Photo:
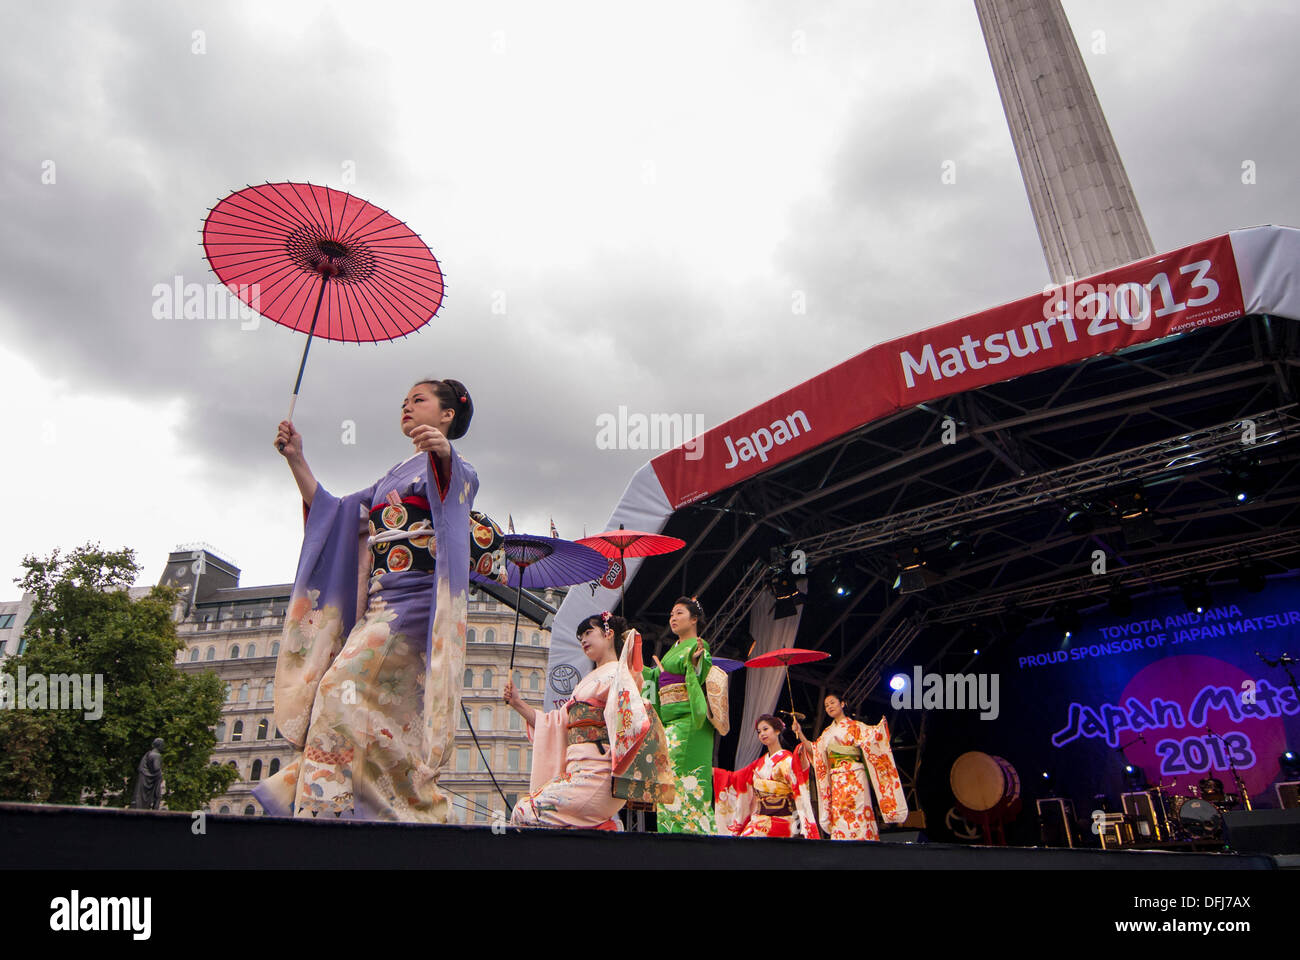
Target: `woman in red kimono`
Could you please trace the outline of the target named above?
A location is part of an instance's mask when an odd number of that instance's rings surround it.
[[[758,737],[765,750],[764,754],[743,769],[734,772],[713,768],[716,832],[744,837],[803,837],[817,839],[819,834],[808,790],[808,771],[796,754],[782,747],[779,737],[785,723],[775,716],[763,715],[755,724]]]

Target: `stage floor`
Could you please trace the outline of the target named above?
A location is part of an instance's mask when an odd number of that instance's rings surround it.
[[[998,847],[913,843],[855,843],[575,831],[521,831],[483,826],[447,826],[282,819],[206,814],[202,834],[195,833],[196,821],[190,814],[103,808],[0,803],[0,866],[10,869],[143,869],[390,868],[758,869],[1271,870],[1285,864],[1270,856],[1227,853]]]

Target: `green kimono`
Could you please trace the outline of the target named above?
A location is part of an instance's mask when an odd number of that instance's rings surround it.
[[[656,806],[658,832],[712,834],[714,830],[712,777],[714,730],[708,719],[708,705],[702,681],[708,675],[712,662],[707,646],[698,663],[692,664],[691,655],[697,644],[697,638],[678,640],[661,660],[666,683],[662,683],[658,667],[645,667],[643,697],[653,705],[664,727],[669,755],[673,766],[676,798],[672,804]]]

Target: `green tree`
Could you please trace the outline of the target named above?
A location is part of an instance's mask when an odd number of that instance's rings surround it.
[[[132,601],[127,592],[139,572],[133,550],[107,551],[89,543],[62,557],[57,549],[48,558],[24,557],[25,576],[16,582],[33,596],[32,612],[24,630],[25,652],[7,662],[6,671],[16,680],[21,667],[27,676],[65,674],[102,676],[102,716],[90,720],[86,710],[0,710],[0,742],[6,745],[0,761],[0,799],[71,804],[129,805],[138,763],[156,736],[161,738],[167,808],[175,810],[199,810],[238,777],[234,769],[210,763],[216,740],[209,728],[219,722],[225,687],[214,673],[186,673],[175,666],[175,655],[182,647],[170,615],[177,596],[172,588],[154,586],[147,596]]]

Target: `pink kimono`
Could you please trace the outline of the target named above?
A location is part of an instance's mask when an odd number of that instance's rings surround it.
[[[628,799],[651,803],[670,803],[673,799],[672,771],[661,721],[642,699],[629,667],[638,644],[628,637],[621,659],[595,668],[580,681],[571,700],[555,710],[537,714],[537,725],[527,727],[534,746],[529,795],[516,804],[510,822],[519,827],[553,827],[621,830],[617,815]]]

